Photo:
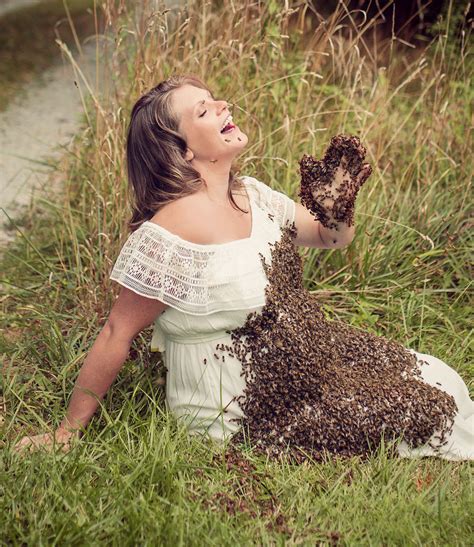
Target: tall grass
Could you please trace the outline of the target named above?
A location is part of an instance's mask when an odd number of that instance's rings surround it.
[[[234,103],[234,117],[249,136],[249,146],[239,161],[240,170],[297,199],[298,161],[304,152],[320,156],[333,133],[358,133],[365,145],[375,172],[360,192],[356,207],[356,236],[349,247],[339,250],[300,249],[305,259],[305,281],[331,316],[398,340],[413,349],[439,357],[458,370],[473,392],[470,310],[472,302],[470,256],[472,146],[469,107],[472,102],[472,60],[468,48],[469,29],[455,27],[452,2],[431,41],[415,50],[392,37],[380,38],[372,21],[359,23],[342,5],[323,23],[308,3],[194,1],[177,14],[149,2],[133,3],[104,1],[107,35],[100,43],[108,87],[85,98],[84,129],[73,152],[58,165],[65,192],[40,199],[31,213],[17,223],[19,237],[2,258],[4,284],[1,348],[5,356],[3,367],[2,531],[9,542],[86,544],[97,542],[120,544],[336,544],[472,544],[472,468],[470,464],[431,460],[389,460],[382,447],[369,462],[354,460],[292,466],[246,454],[255,471],[245,473],[221,459],[219,448],[187,435],[164,410],[163,371],[159,355],[149,353],[150,330],[142,332],[134,342],[130,356],[79,446],[68,455],[37,453],[22,459],[12,453],[11,444],[24,432],[35,433],[58,424],[85,354],[106,320],[118,287],[107,278],[125,237],[129,210],[124,160],[125,133],[131,106],[140,94],[174,72],[193,72],[204,78],[217,95]],[[80,88],[88,87],[76,65]]]

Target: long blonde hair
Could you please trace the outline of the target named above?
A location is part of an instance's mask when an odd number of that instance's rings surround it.
[[[186,142],[178,131],[178,119],[171,107],[171,92],[184,84],[188,84],[210,91],[207,85],[195,75],[177,75],[164,80],[138,99],[132,110],[127,135],[126,151],[127,155],[127,170],[132,210],[132,216],[128,226],[132,233],[145,221],[151,219],[158,210],[166,204],[181,197],[194,193],[206,183],[198,171],[184,158],[187,147]],[[242,211],[235,201],[231,190],[243,187],[232,168],[229,176],[228,197],[233,206]]]

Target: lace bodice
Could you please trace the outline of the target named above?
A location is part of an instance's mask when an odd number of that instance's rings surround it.
[[[261,302],[262,286],[266,282],[255,267],[255,255],[264,251],[268,257],[268,241],[279,238],[280,228],[288,221],[293,223],[296,203],[283,193],[276,191],[253,177],[241,177],[248,192],[252,216],[252,231],[250,237],[220,244],[196,244],[183,239],[155,223],[147,221],[128,237],[113,267],[110,278],[140,295],[157,299],[182,312],[197,315],[206,315],[217,311],[252,307]],[[269,215],[273,222],[262,222],[262,214]],[[247,260],[237,260],[238,253],[244,253]]]

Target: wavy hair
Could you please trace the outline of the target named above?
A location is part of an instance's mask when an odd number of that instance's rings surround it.
[[[187,147],[186,141],[178,132],[178,119],[171,106],[171,92],[186,84],[210,91],[207,85],[195,75],[177,75],[164,80],[139,98],[133,107],[127,133],[126,149],[129,190],[132,207],[132,215],[128,225],[130,232],[136,231],[144,221],[151,219],[158,210],[166,204],[186,195],[194,193],[202,187],[205,181],[197,170],[184,158]],[[243,187],[232,168],[229,176],[228,197],[233,206],[244,212],[234,200],[232,190]]]

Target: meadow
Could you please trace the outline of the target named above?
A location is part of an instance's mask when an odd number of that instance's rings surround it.
[[[366,462],[358,458],[299,464],[269,460],[247,449],[240,464],[227,457],[221,448],[186,434],[164,407],[164,370],[159,353],[150,352],[151,328],[136,337],[127,361],[80,442],[68,453],[39,451],[21,457],[11,448],[22,435],[42,432],[59,425],[80,366],[106,320],[119,287],[107,277],[126,237],[130,210],[124,153],[128,116],[136,98],[172,73],[192,73],[204,78],[216,95],[233,103],[233,117],[249,137],[249,144],[237,165],[241,173],[254,176],[297,200],[299,183],[298,162],[304,152],[320,157],[333,134],[357,134],[365,144],[374,173],[361,190],[356,203],[354,241],[344,249],[303,249],[305,284],[320,300],[328,316],[403,342],[404,346],[439,357],[460,373],[474,398],[472,331],[472,112],[472,53],[462,11],[451,1],[429,35],[413,44],[380,31],[376,20],[366,20],[342,7],[321,17],[306,2],[192,1],[177,16],[149,1],[139,3],[104,1],[99,8],[105,20],[106,39],[98,41],[98,55],[105,59],[107,88],[84,97],[84,129],[76,137],[74,151],[60,159],[52,176],[60,179],[62,189],[39,199],[21,219],[11,222],[19,237],[0,259],[3,284],[0,344],[2,355],[0,526],[6,544],[219,545],[472,545],[473,462],[390,459],[383,446]],[[77,65],[80,89],[88,86]],[[76,65],[66,46],[63,53]]]

